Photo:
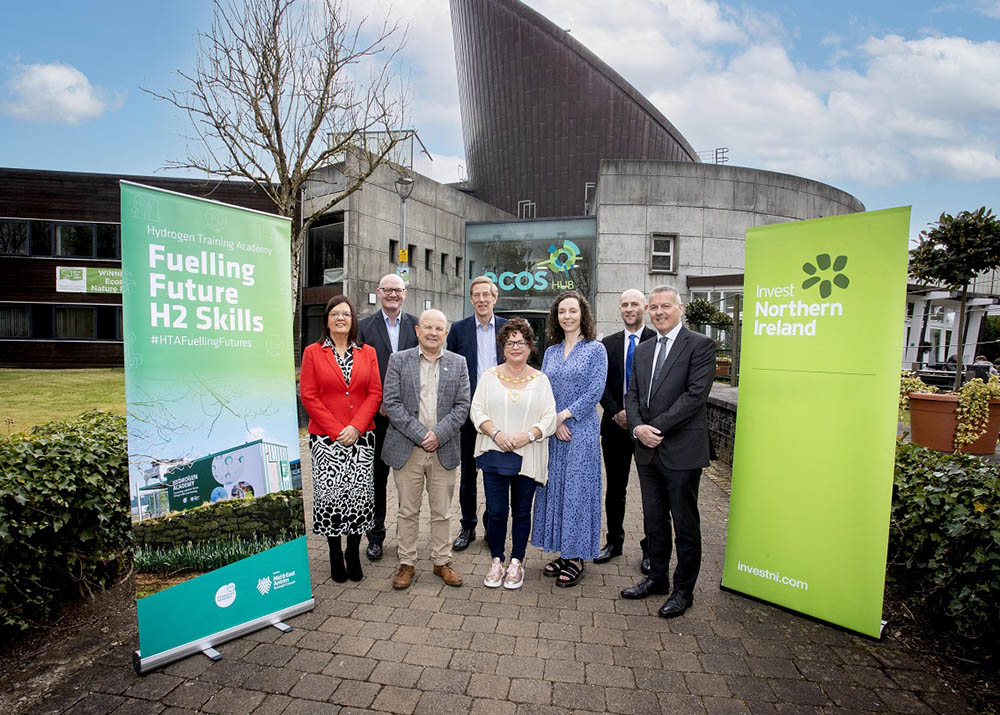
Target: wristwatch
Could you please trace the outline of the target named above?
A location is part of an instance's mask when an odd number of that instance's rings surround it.
[[[529,442],[533,442],[537,441],[538,438],[536,438],[533,432],[529,430],[528,433]]]

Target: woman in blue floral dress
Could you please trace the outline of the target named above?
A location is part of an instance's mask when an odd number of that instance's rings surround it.
[[[592,310],[584,297],[576,291],[566,291],[557,297],[550,311],[547,328],[549,344],[544,356],[542,370],[548,376],[556,401],[558,430],[550,439],[547,484],[536,491],[531,543],[547,552],[558,552],[559,557],[547,564],[544,570],[545,576],[557,578],[556,586],[567,587],[577,585],[584,575],[584,562],[596,557],[600,549],[601,521],[601,481],[600,424],[596,408],[605,386],[607,370],[607,353],[602,343],[597,340]]]

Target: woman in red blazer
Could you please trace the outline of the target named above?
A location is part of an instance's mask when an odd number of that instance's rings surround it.
[[[327,303],[324,314],[324,334],[317,342],[306,347],[303,354],[300,379],[300,397],[309,417],[310,445],[314,494],[313,507],[313,532],[327,536],[330,552],[331,574],[334,581],[361,580],[363,576],[359,552],[361,536],[374,527],[374,416],[380,406],[382,391],[376,353],[373,347],[360,344],[355,308],[347,296],[336,296]],[[347,534],[346,552],[341,543],[342,534]]]

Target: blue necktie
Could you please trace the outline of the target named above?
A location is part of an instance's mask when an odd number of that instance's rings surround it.
[[[627,391],[630,380],[637,337],[634,333],[629,336],[629,344],[627,349],[625,369],[625,391]]]

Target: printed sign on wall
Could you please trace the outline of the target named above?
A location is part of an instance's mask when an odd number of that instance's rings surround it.
[[[72,267],[58,266],[56,270],[56,292],[121,294],[122,269],[118,268],[92,267]]]

